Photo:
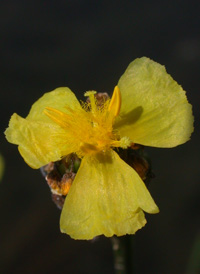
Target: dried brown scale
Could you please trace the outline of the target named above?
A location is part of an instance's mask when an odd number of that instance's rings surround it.
[[[46,178],[45,178],[49,186],[53,193],[54,189],[56,191],[59,187],[59,183],[61,179],[61,177],[57,170],[55,168],[55,163],[54,165],[54,169],[47,174]]]
[[[67,170],[68,165],[66,163],[65,167],[65,171],[61,175],[58,169],[59,168],[59,164],[63,165],[63,160],[53,163],[53,170],[51,167],[49,174],[48,171],[48,167],[43,168],[47,171],[46,180],[52,192],[53,193],[59,195],[64,195],[66,196],[68,192],[75,177],[76,173]]]
[[[97,93],[94,95],[96,99],[97,106],[101,107],[105,102],[106,101],[111,98],[109,97],[108,93]],[[89,105],[90,101],[89,96],[86,100],[86,104],[87,102]]]
[[[61,180],[60,184],[61,194],[65,196],[68,194],[70,188],[75,177],[76,173],[70,172],[65,174],[64,174]]]
[[[67,194],[71,186],[76,174],[77,169],[77,165],[80,165],[80,161],[81,161],[75,154],[71,154],[66,157],[65,157],[61,160],[56,162],[52,162],[45,166],[41,168],[41,170],[51,190],[52,194],[52,199],[57,206],[57,207],[61,209],[64,203],[65,197]]]
[[[64,204],[65,198],[65,196],[62,196],[55,194],[52,193],[51,196],[52,194],[52,200],[60,210],[62,209]]]
[[[141,144],[131,143],[130,148],[135,150],[144,148],[144,146],[140,145]]]
[[[147,178],[147,176],[149,169],[149,164],[146,159],[139,157],[135,155],[136,156],[129,157],[129,159],[127,159],[127,163],[132,167],[134,168],[132,169],[136,169],[135,170],[139,175],[144,182]]]
[[[104,101],[106,101],[110,98],[108,94],[106,93],[98,93],[94,95],[96,96],[95,97],[98,105],[101,106],[106,102]]]
[[[50,163],[43,167],[43,171],[45,174],[49,174],[52,170],[53,172],[54,167],[54,163],[52,162],[50,162]]]
[[[149,162],[146,158],[144,152],[144,147],[143,149],[142,145],[140,149],[138,144],[137,147],[138,147],[137,151],[134,147],[134,150],[132,147],[127,149],[128,150],[119,150],[118,153],[123,160],[134,169],[145,183],[147,183],[153,176],[151,169],[151,166]]]

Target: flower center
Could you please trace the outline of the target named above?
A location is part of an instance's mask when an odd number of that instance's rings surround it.
[[[121,101],[121,97],[120,92],[118,87],[116,86],[114,90],[112,98],[109,100],[105,100],[103,104],[99,105],[95,97],[96,91],[89,91],[84,94],[89,97],[89,102],[83,105],[83,108],[76,110],[66,106],[66,114],[60,111],[52,108],[47,107],[45,110],[45,114],[58,124],[64,129],[65,133],[66,143],[73,147],[73,151],[76,152],[79,157],[83,157],[85,155],[107,150],[113,147],[119,147],[126,148],[130,145],[130,141],[127,137],[120,138],[119,134],[113,130],[113,124],[115,119],[120,111]]]

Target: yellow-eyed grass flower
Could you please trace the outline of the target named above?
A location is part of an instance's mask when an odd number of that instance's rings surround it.
[[[8,141],[18,145],[19,151],[27,164],[34,168],[39,168],[51,162],[55,162],[72,153],[76,154],[81,159],[81,164],[66,198],[61,215],[60,225],[61,231],[66,233],[75,239],[91,239],[96,236],[103,234],[108,237],[115,235],[119,236],[127,234],[133,234],[145,225],[146,221],[144,211],[148,213],[157,213],[159,210],[142,180],[136,171],[121,159],[117,153],[118,148],[126,149],[135,143],[147,146],[171,148],[188,141],[193,130],[193,119],[191,106],[188,102],[183,89],[172,78],[161,65],[143,56],[137,59],[130,64],[115,88],[111,100],[106,100],[98,106],[95,96],[96,91],[88,91],[85,95],[89,97],[88,103],[79,103],[74,94],[69,88],[59,88],[42,96],[32,107],[28,116],[24,119],[16,114],[12,116],[8,128],[5,133]]]

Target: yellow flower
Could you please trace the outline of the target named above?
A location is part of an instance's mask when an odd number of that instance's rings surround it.
[[[141,179],[134,169],[124,162],[113,149],[118,147],[127,148],[132,142],[146,146],[161,147],[174,147],[189,140],[193,127],[193,119],[191,106],[188,102],[183,89],[172,79],[163,66],[147,58],[143,57],[132,62],[120,79],[114,90],[113,95],[110,101],[105,101],[101,107],[97,106],[93,90],[85,94],[90,97],[90,109],[85,105],[79,103],[74,94],[67,88],[60,88],[45,94],[33,105],[28,116],[24,119],[16,114],[12,116],[8,128],[5,133],[8,141],[18,145],[19,151],[26,162],[33,168],[38,168],[52,161],[56,161],[71,153],[75,153],[82,158],[81,165],[67,197],[62,211],[60,223],[61,230],[76,239],[91,239],[96,236],[102,234],[109,237],[115,234],[119,236],[126,234],[132,234],[145,225],[146,221],[143,211],[156,214],[159,210]]]

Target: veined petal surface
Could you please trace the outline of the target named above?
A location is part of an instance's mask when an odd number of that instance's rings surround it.
[[[17,144],[20,153],[24,159],[27,164],[33,168],[39,168],[44,165],[52,161],[60,160],[62,156],[66,155],[72,152],[70,145],[63,141],[66,135],[65,131],[58,125],[45,122],[33,121],[28,121],[19,116],[15,112],[12,116],[10,120],[8,129],[5,132],[7,140],[12,143]]]
[[[15,113],[12,116],[9,123],[9,126],[5,132],[6,137],[9,142],[19,145],[19,151],[22,156],[27,163],[29,165],[33,168],[38,168],[52,161],[58,161],[61,157],[73,152],[71,145],[67,143],[67,132],[57,124],[48,117],[44,112],[45,107],[54,107],[66,113],[68,112],[66,107],[70,107],[72,110],[81,108],[80,104],[73,93],[67,88],[59,88],[51,92],[45,94],[37,101],[33,105],[28,116],[24,119]]]
[[[68,234],[75,239],[91,239],[98,235],[104,234],[105,236],[110,237],[115,234],[119,236],[127,234],[133,234],[145,225],[146,221],[142,209],[150,213],[157,213],[158,209],[141,179],[137,173],[121,159],[116,152],[110,150],[105,153],[101,153],[93,155],[86,155],[83,159],[80,167],[65,202],[61,215],[60,225],[61,231]]]
[[[166,71],[165,67],[145,57],[142,57],[135,60],[130,64],[125,72],[121,77],[118,83],[118,86],[121,92],[122,102],[120,114],[115,124],[115,128],[119,130],[121,136],[128,136],[133,142],[147,146],[164,147],[173,147],[188,141],[193,130],[193,124],[192,107],[188,102],[184,91],[180,85],[178,85]]]

